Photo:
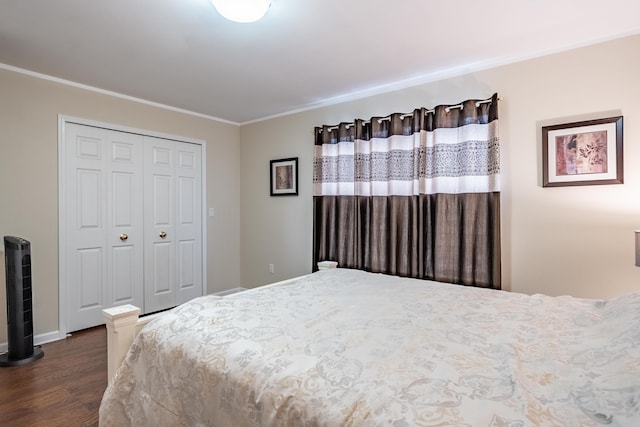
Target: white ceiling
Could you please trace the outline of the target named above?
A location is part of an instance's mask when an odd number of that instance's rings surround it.
[[[207,0],[0,0],[0,62],[5,68],[23,70],[239,124],[406,87],[460,74],[628,35],[640,33],[640,0],[439,0],[274,0],[264,20],[251,24],[238,24],[224,20]]]

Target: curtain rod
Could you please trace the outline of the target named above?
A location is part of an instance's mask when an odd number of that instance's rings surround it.
[[[462,102],[460,104],[449,106],[444,109],[447,114],[452,109],[458,109],[462,110],[464,107]],[[492,102],[492,97],[487,99],[478,101],[475,102],[475,106],[478,107],[483,104],[490,103]],[[377,119],[378,123],[380,123],[383,121],[391,120],[391,115],[385,117]],[[413,116],[413,113],[406,113],[400,115],[400,119],[407,117]],[[339,129],[339,125],[335,126],[328,127],[329,133],[333,130]],[[345,124],[346,130],[355,125],[355,122]],[[434,113],[436,109],[425,110],[425,115]],[[369,120],[363,120],[363,123],[367,124],[372,122]],[[320,128],[320,132],[322,132],[323,128]],[[496,100],[500,101],[501,97]]]

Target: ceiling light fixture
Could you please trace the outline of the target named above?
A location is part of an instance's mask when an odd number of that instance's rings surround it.
[[[271,0],[211,0],[211,1],[218,12],[224,17],[234,22],[247,23],[258,21],[266,14],[271,4]]]

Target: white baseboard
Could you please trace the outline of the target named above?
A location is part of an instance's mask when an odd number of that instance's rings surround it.
[[[42,334],[34,336],[34,345],[41,345],[50,342],[56,341],[62,339],[66,337],[66,335],[61,336],[60,331],[54,331]],[[0,344],[0,353],[6,353],[8,350],[8,342],[4,342]]]
[[[247,290],[247,288],[239,287],[235,287],[237,288],[234,288],[218,292],[217,292],[212,295],[220,296],[224,296],[240,292]]]

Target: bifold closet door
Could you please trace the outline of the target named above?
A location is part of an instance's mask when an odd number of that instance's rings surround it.
[[[144,147],[144,215],[145,219],[144,256],[144,312],[149,313],[172,307],[202,294],[202,231],[201,214],[202,210],[201,193],[201,145],[145,136]]]
[[[124,304],[133,304],[139,306],[143,304],[142,274],[143,252],[143,212],[142,208],[143,180],[143,151],[142,136],[95,127],[68,123],[65,128],[65,167],[66,195],[65,201],[66,235],[60,239],[66,239],[67,317],[67,331],[73,331],[103,324],[102,309]]]

